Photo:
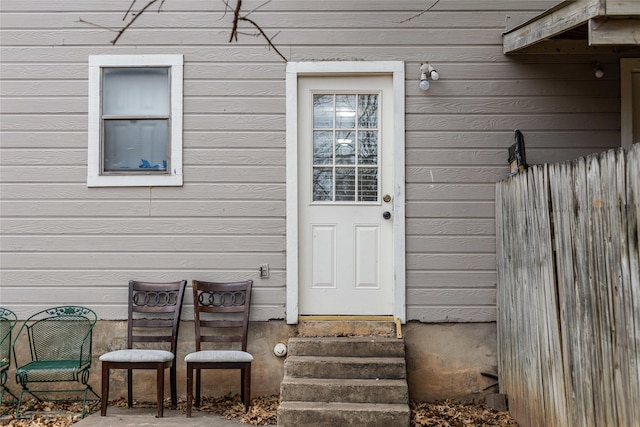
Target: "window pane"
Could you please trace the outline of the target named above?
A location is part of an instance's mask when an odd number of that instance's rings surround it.
[[[168,116],[170,108],[169,95],[169,70],[165,68],[103,68],[103,84],[102,88],[103,100],[102,109],[104,115],[159,116]]]
[[[314,128],[333,128],[334,107],[333,100],[333,95],[313,95],[313,116]]]
[[[314,131],[313,136],[314,139],[313,144],[314,144],[313,163],[314,165],[327,164],[332,164],[333,158],[333,132],[329,131]]]
[[[335,201],[355,201],[355,168],[336,168],[336,194]]]
[[[380,134],[379,125],[379,94],[319,94],[313,95],[313,201],[358,202],[378,202],[378,174]],[[320,165],[327,165],[324,167],[316,167]]]
[[[336,95],[336,128],[347,129],[355,128],[356,120],[356,95]]]
[[[332,192],[333,188],[333,183],[332,168],[314,168],[313,173],[313,201],[333,201],[333,196]]]
[[[355,164],[355,132],[337,131],[336,134],[336,164]]]
[[[378,169],[376,168],[360,168],[358,171],[358,201],[378,201],[378,175],[377,177]]]
[[[365,128],[378,128],[378,95],[360,95],[358,100],[359,114],[359,126]]]
[[[358,164],[377,164],[378,146],[378,131],[361,131],[358,135]]]
[[[168,120],[104,120],[104,171],[151,170],[167,171],[167,163]]]

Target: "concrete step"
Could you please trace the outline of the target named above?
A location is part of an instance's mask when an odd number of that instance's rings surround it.
[[[408,388],[406,380],[384,379],[379,380],[373,379],[339,379],[295,378],[285,377],[281,384],[280,393],[282,401],[302,401],[358,403],[371,403],[408,404]]]
[[[363,357],[404,357],[405,353],[404,340],[395,338],[377,337],[356,337],[352,338],[336,337],[298,337],[289,339],[288,350],[288,354],[294,356],[340,356]]]
[[[404,340],[375,334],[367,337],[346,337],[337,332],[337,336],[299,337],[289,339],[288,356],[284,363],[284,378],[281,384],[281,401],[278,411],[278,427],[334,427],[338,426],[387,427],[410,427],[410,415],[405,356]],[[357,328],[353,325],[338,326],[338,329],[350,326]]]
[[[284,362],[285,376],[297,378],[306,378],[381,379],[406,379],[406,366],[405,359],[400,357],[341,357],[319,356],[288,356]]]
[[[368,337],[372,336],[387,337],[396,337],[396,326],[392,319],[385,321],[349,320],[333,320],[329,321],[319,320],[304,320],[299,322],[297,328],[297,334],[301,337],[356,337],[360,336]]]
[[[408,404],[382,404],[305,402],[289,401],[281,403],[278,409],[278,427],[335,427],[340,426],[363,427],[410,427],[410,410]]]

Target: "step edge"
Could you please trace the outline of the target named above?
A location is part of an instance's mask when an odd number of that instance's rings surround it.
[[[378,361],[383,362],[398,362],[406,363],[406,359],[402,357],[393,356],[395,357],[376,356],[372,357],[358,356],[338,356],[316,355],[313,356],[309,355],[289,355],[285,360],[285,362],[289,361],[296,362],[303,362],[307,361],[312,362],[318,361],[337,362],[345,361],[351,363],[362,363],[359,361],[376,362]]]
[[[302,401],[284,401],[279,404],[278,410],[282,409],[303,409],[308,408],[313,410],[320,409],[343,409],[347,410],[355,408],[360,409],[374,409],[385,410],[394,409],[404,411],[410,411],[409,403],[362,403],[340,402],[324,402]]]
[[[348,384],[350,382],[362,383],[362,385],[388,384],[407,385],[407,381],[405,379],[387,378],[382,379],[362,378],[352,378],[354,379],[344,378],[335,379],[327,378],[316,378],[294,377],[289,377],[285,376],[281,382],[281,384],[298,384],[308,382],[321,384],[327,382]]]

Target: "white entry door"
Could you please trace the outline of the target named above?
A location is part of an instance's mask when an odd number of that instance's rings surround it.
[[[393,309],[393,142],[393,101],[391,76],[350,76],[346,77],[299,77],[298,82],[298,139],[299,313],[303,315],[393,315]]]

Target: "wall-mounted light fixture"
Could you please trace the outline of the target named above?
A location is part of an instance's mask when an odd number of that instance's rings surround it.
[[[604,70],[601,64],[600,64],[596,62],[592,64],[592,65],[595,77],[599,79],[603,77],[604,75]]]
[[[425,91],[429,89],[430,85],[428,79],[430,78],[434,81],[439,79],[439,74],[434,68],[434,67],[427,63],[422,63],[420,67],[421,76],[419,86],[421,90]]]

